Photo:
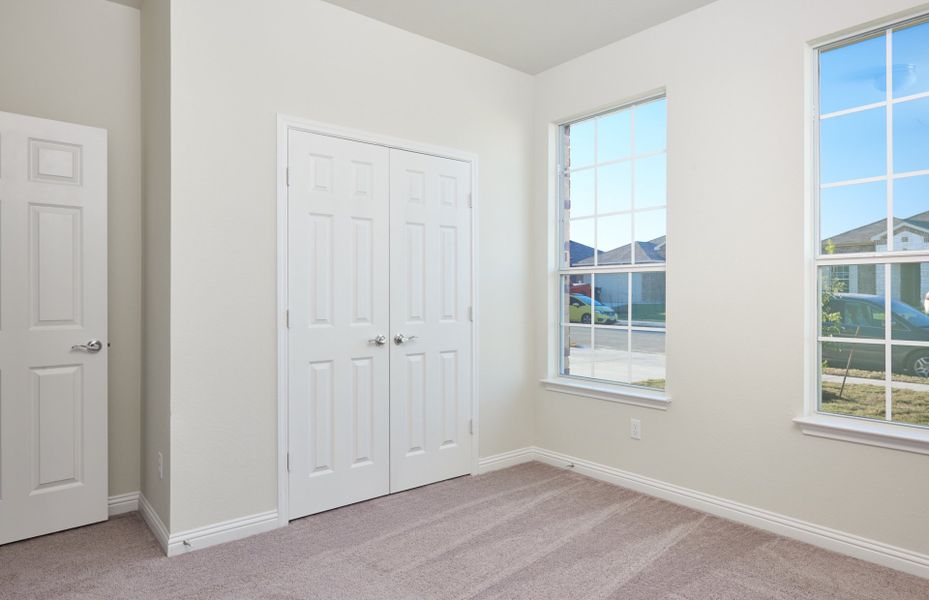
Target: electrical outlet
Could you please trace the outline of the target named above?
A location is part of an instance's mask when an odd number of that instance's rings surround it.
[[[641,429],[641,421],[634,418],[630,420],[630,437],[633,439],[640,440],[642,432]]]
[[[159,451],[157,454],[157,466],[159,479],[162,480],[164,479],[164,467],[163,454]]]

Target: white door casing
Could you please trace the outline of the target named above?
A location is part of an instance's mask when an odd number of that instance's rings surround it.
[[[391,493],[470,473],[471,467],[471,306],[471,165],[466,162],[392,148],[390,152],[391,222],[390,240],[391,402]]]
[[[0,544],[107,519],[107,143],[105,130],[0,112]],[[89,352],[72,346],[86,345],[92,340],[99,340],[99,351]]]
[[[385,337],[389,334],[388,287],[388,150],[384,147],[292,130],[289,134],[288,268],[289,308],[289,450],[290,519],[389,493],[389,406],[388,365],[390,349]],[[384,335],[382,345],[371,341]]]

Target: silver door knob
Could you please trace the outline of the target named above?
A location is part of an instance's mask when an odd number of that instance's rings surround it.
[[[387,337],[384,335],[377,335],[376,337],[369,340],[369,344],[372,344],[378,346],[384,346],[387,342]]]
[[[95,353],[100,352],[103,346],[102,342],[98,340],[91,340],[85,344],[75,345],[71,346],[71,351],[78,351],[90,353]]]
[[[401,333],[399,333],[394,336],[394,341],[397,345],[401,345],[410,341],[417,339],[418,336],[412,335],[414,336],[407,336]]]

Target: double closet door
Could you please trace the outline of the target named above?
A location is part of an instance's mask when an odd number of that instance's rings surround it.
[[[471,266],[470,163],[291,129],[288,142],[288,279],[289,517],[294,518],[470,473],[471,467]]]

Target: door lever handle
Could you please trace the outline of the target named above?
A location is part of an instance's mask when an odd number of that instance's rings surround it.
[[[91,353],[91,354],[100,352],[103,346],[99,340],[90,340],[87,344],[73,345],[71,347],[71,351],[77,351]]]
[[[407,336],[401,333],[399,333],[394,336],[394,341],[398,346],[411,341],[419,337],[414,335],[412,336]]]
[[[377,335],[377,336],[367,341],[371,344],[378,346],[382,346],[385,345],[387,341],[387,337],[384,335]]]

